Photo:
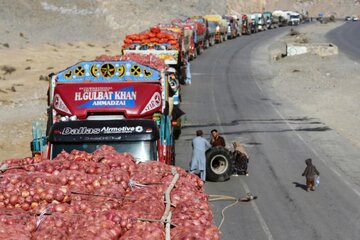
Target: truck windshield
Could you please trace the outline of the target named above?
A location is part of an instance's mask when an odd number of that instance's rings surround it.
[[[116,142],[86,143],[77,142],[71,143],[57,143],[53,144],[52,149],[51,159],[57,156],[63,150],[70,153],[71,151],[75,149],[91,153],[103,145],[113,146],[118,152],[127,152],[132,154],[136,159],[140,161],[157,160],[156,149],[156,141],[135,141],[133,142]]]

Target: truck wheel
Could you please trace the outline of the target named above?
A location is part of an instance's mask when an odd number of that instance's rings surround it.
[[[198,46],[196,50],[197,54],[197,55],[201,55],[203,51],[203,47],[202,46]]]
[[[206,49],[209,48],[209,42],[208,38],[205,42],[204,48]]]
[[[192,60],[196,59],[197,57],[197,49],[194,49],[193,56],[192,55]]]
[[[215,44],[215,37],[212,37],[210,40],[210,41],[209,45],[212,46],[216,45]]]
[[[174,131],[173,135],[174,133],[174,140],[178,140],[181,134],[181,128],[179,127],[180,128],[175,128]]]
[[[229,179],[232,173],[232,168],[233,170],[231,156],[229,150],[226,149],[222,147],[213,147],[206,152],[206,174],[207,180],[215,182],[221,182],[225,181]]]
[[[51,126],[53,125],[53,121],[52,110],[50,107],[47,110],[47,117],[48,115],[47,121],[46,132],[46,136],[49,136]]]

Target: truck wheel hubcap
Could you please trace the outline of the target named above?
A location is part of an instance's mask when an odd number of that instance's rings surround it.
[[[212,171],[216,174],[221,174],[225,173],[228,167],[228,162],[226,158],[222,155],[217,155],[213,157],[210,162],[210,167]]]

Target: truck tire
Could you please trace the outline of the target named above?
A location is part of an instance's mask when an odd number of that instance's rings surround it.
[[[205,43],[204,48],[207,49],[209,48],[209,39],[208,39],[204,41],[206,42]]]
[[[174,139],[177,140],[178,140],[181,134],[181,128],[175,128],[174,131]]]
[[[51,110],[50,106],[47,110],[47,117],[48,115],[47,121],[46,132],[46,136],[48,136],[50,132],[50,129],[53,124],[52,108]]]
[[[203,51],[203,47],[202,46],[198,46],[196,49],[197,55],[201,55]]]
[[[214,46],[216,42],[215,40],[215,36],[214,36],[210,38],[210,43],[209,44],[210,46]]]
[[[227,41],[228,39],[228,35],[226,33],[224,36],[224,41]]]
[[[206,153],[206,176],[207,180],[215,182],[222,182],[227,180],[230,178],[233,169],[231,156],[230,151],[223,147],[214,147],[209,149]]]
[[[192,56],[192,60],[193,60],[197,58],[197,49],[194,49],[193,55]]]

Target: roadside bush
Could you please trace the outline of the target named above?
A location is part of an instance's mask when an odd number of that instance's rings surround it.
[[[292,28],[291,27],[289,35],[292,36],[296,36],[300,35],[300,32],[296,30],[295,30]]]

